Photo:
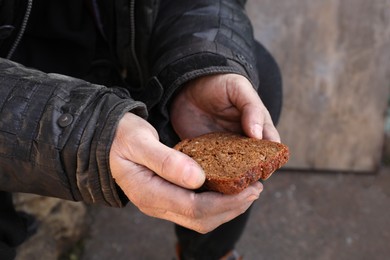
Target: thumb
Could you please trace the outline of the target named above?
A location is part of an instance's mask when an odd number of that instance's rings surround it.
[[[171,182],[184,188],[195,189],[203,185],[205,179],[205,175],[202,168],[192,159],[186,155],[164,145],[157,140],[153,140],[142,146],[142,150],[139,154],[141,157],[141,163],[153,171],[161,177]]]
[[[137,144],[138,149],[133,161],[139,164],[143,165],[151,170],[161,177],[175,184],[185,188],[194,189],[198,188],[203,185],[205,179],[205,175],[201,167],[192,159],[186,155],[180,152],[166,146],[154,138],[142,138]]]
[[[273,123],[270,115],[268,111],[261,100],[258,94],[247,79],[243,77],[238,77],[234,83],[229,85],[228,91],[230,99],[237,108],[242,113],[242,117],[241,121],[242,127],[246,135],[259,139],[266,139],[278,142],[280,142],[280,137]]]
[[[118,153],[124,159],[145,167],[151,170],[161,177],[175,184],[185,188],[194,189],[198,188],[205,182],[205,175],[202,169],[193,159],[182,153],[166,146],[158,141],[158,135],[154,128],[145,120],[137,116],[130,113],[126,113],[119,123],[112,147],[112,154]]]

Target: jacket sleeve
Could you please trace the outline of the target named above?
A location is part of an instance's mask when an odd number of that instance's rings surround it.
[[[130,111],[143,117],[147,116],[146,108],[144,104],[131,99],[126,91],[119,89],[113,89],[57,74],[46,74],[42,72],[26,68],[10,61],[0,58],[0,190],[15,192],[24,192],[56,197],[71,200],[82,201],[120,207],[125,201],[120,189],[115,187],[115,182],[110,174],[108,156],[118,121],[126,112]]]
[[[154,29],[150,47],[152,53],[150,63],[154,65],[152,74],[155,75],[154,84],[160,84],[164,89],[164,93],[159,103],[152,112],[150,120],[159,131],[161,139],[167,144],[172,145],[178,141],[171,138],[173,131],[169,123],[169,116],[168,112],[169,102],[174,93],[186,82],[200,76],[219,73],[233,73],[240,74],[248,78],[256,89],[258,85],[258,77],[255,65],[254,55],[255,43],[252,26],[246,14],[244,7],[244,1],[234,0],[223,0],[219,1],[209,0],[201,0],[197,1],[187,0],[176,1],[172,0],[161,1]]]

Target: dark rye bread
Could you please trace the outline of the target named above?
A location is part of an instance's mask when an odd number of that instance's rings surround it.
[[[238,193],[260,179],[266,180],[272,173],[283,165],[288,161],[289,151],[286,145],[279,143],[270,141],[251,138],[235,134],[218,132],[206,134],[192,139],[186,139],[177,144],[174,148],[188,155],[198,162],[203,169],[206,175],[206,180],[202,189],[220,192],[226,194],[233,194]]]

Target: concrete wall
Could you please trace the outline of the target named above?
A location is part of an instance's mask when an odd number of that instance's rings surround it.
[[[277,0],[249,0],[247,9],[254,25],[256,38],[262,42],[275,57],[281,68],[284,81],[284,105],[281,121],[278,127],[284,142],[291,147],[291,159],[287,166],[291,168],[357,171],[374,171],[380,163],[384,134],[384,121],[390,86],[390,0]]]

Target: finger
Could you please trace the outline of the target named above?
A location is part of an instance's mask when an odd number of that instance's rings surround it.
[[[172,191],[168,185],[166,190],[154,198],[152,201],[158,205],[157,209],[152,207],[144,208],[143,212],[148,215],[165,219],[194,230],[201,233],[206,233],[214,229],[220,225],[229,221],[246,211],[255,200],[259,198],[259,195],[262,190],[261,184],[257,183],[247,189],[239,194],[233,195],[225,195],[213,192],[195,193],[191,191],[180,189],[174,186]]]
[[[191,218],[184,219],[184,224],[189,225],[193,225],[199,233],[205,233],[209,232],[213,230],[219,226],[235,218],[243,213],[251,206],[253,202],[259,198],[260,193],[262,190],[262,186],[258,187],[259,185],[255,184],[255,185],[245,190],[239,194],[233,195],[224,195],[212,192],[200,194],[198,195],[199,197],[204,196],[201,200],[203,202],[199,208],[200,216],[207,215],[207,218],[195,219],[189,219]],[[217,199],[213,200],[209,199],[209,197],[217,197]]]
[[[163,178],[175,184],[185,188],[194,189],[198,188],[205,182],[205,175],[201,167],[192,159],[186,155],[180,152],[166,146],[153,137],[149,137],[145,136],[137,141],[136,149],[133,157],[135,162],[145,166],[150,169]]]
[[[270,118],[265,119],[265,122],[263,126],[263,138],[272,141],[277,142],[281,142],[281,139],[279,133],[275,127],[270,116],[268,117]]]
[[[248,136],[253,137],[259,139],[266,139],[278,142],[280,142],[280,138],[278,132],[273,123],[270,115],[257,93],[253,88],[250,82],[246,78],[240,77],[234,84],[230,84],[231,88],[229,94],[233,103],[242,113],[242,127],[244,131]]]
[[[128,112],[119,123],[111,150],[112,154],[119,154],[124,159],[144,166],[159,175],[163,178],[180,186],[191,189],[199,188],[205,182],[205,176],[202,169],[196,162],[186,155],[168,147],[159,142],[157,133],[151,125],[143,119]]]
[[[137,206],[142,212],[150,216],[168,220],[201,233],[205,233],[234,218],[243,213],[259,196],[263,188],[262,184],[258,182],[250,186],[239,194],[233,195],[224,195],[213,192],[196,193],[179,187],[171,183],[166,181],[145,167],[138,164],[132,163],[118,155],[116,163],[121,167],[117,167],[122,173],[115,176],[127,176],[124,178],[116,178],[118,184],[133,204]]]
[[[265,139],[276,142],[280,142],[280,136],[276,128],[273,123],[270,115],[268,111],[263,108],[258,108],[256,107],[246,112],[246,117],[253,117],[253,119],[243,118],[243,121],[248,120],[248,121],[253,120],[253,123],[246,123],[250,128],[249,132],[253,134],[254,135],[250,137],[253,137],[261,139]],[[261,136],[260,138],[258,137]]]

